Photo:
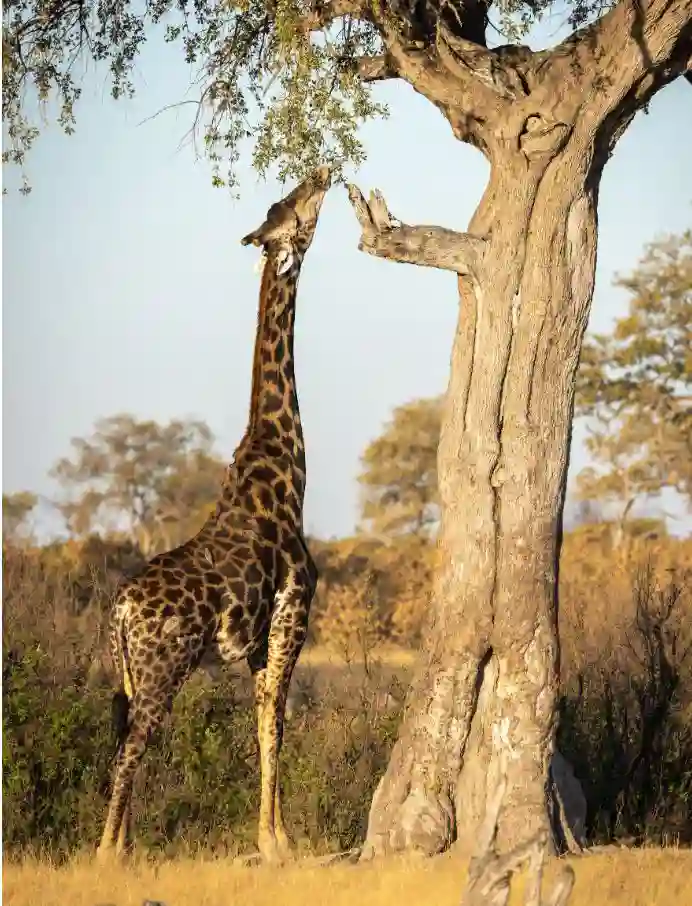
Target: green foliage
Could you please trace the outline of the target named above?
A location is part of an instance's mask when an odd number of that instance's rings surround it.
[[[371,535],[388,537],[407,534],[426,537],[439,518],[439,502],[437,486],[437,449],[439,440],[441,413],[441,398],[417,400],[397,408],[382,434],[368,445],[361,459],[362,469],[358,479],[362,495],[362,519]]]
[[[121,0],[106,4],[91,0],[56,3],[51,0],[9,0],[3,6],[3,118],[8,138],[2,159],[22,166],[39,133],[33,106],[57,100],[59,125],[69,134],[76,128],[75,111],[81,92],[79,73],[92,61],[108,68],[113,98],[130,97],[135,91],[133,72],[139,56],[157,31],[166,41],[179,44],[186,63],[197,68],[198,103],[193,128],[203,134],[204,145],[214,166],[213,183],[236,187],[239,158],[249,144],[253,163],[261,175],[276,163],[281,178],[304,175],[319,163],[330,163],[337,168],[362,162],[365,153],[357,134],[361,124],[374,117],[387,116],[386,105],[376,101],[360,64],[382,53],[387,36],[401,35],[413,49],[434,54],[438,20],[451,8],[463,37],[484,44],[490,9],[494,30],[507,40],[517,41],[552,4],[552,0],[499,0],[492,4],[474,4],[466,10],[443,3],[422,7],[369,0],[281,0],[277,3],[264,0],[155,0],[143,5]],[[576,26],[597,15],[611,4],[606,0],[572,0],[568,22]],[[227,174],[221,174],[221,160],[228,164]]]
[[[621,501],[626,513],[639,495],[656,495],[667,486],[692,499],[692,230],[677,237],[672,236],[649,245],[641,263],[630,275],[615,282],[630,294],[628,314],[616,321],[611,334],[594,336],[584,343],[578,375],[576,412],[592,419],[587,447],[601,468],[589,468],[579,475],[578,492],[583,499],[603,498]]]
[[[163,527],[174,525],[175,529],[184,533],[192,522],[199,522],[218,494],[224,465],[212,454],[213,435],[204,422],[174,420],[163,426],[151,420],[138,421],[130,415],[125,414],[99,420],[91,438],[72,439],[73,457],[60,459],[51,473],[68,493],[57,505],[73,534],[83,536],[94,531],[99,524],[112,528],[125,525],[138,533],[149,546],[165,537]]]
[[[22,165],[38,134],[26,102],[58,100],[58,120],[67,133],[75,129],[74,109],[81,92],[76,68],[90,59],[108,67],[113,98],[130,97],[135,91],[133,72],[136,61],[155,30],[163,30],[165,41],[179,43],[186,63],[198,67],[199,102],[194,128],[202,131],[207,152],[215,165],[214,177],[217,185],[224,182],[219,165],[223,157],[228,161],[227,182],[235,187],[239,154],[248,141],[253,148],[253,162],[262,175],[276,162],[282,177],[304,174],[318,163],[360,162],[364,151],[356,136],[358,125],[371,117],[386,114],[386,108],[372,100],[369,89],[355,75],[355,59],[377,49],[379,40],[372,25],[352,19],[342,20],[332,28],[302,0],[282,0],[278,4],[252,0],[206,0],[192,4],[185,0],[156,0],[143,6],[124,0],[109,4],[95,2],[55,4],[50,0],[8,0],[3,9],[3,115],[9,141],[2,159]]]
[[[3,838],[12,848],[32,846],[36,849],[54,851],[79,845],[88,803],[104,800],[100,793],[113,745],[110,732],[108,703],[103,694],[86,698],[76,682],[58,687],[51,676],[52,665],[49,656],[38,647],[20,652],[3,650]]]
[[[660,586],[648,572],[635,584],[633,601],[627,577],[632,567],[613,570],[607,531],[586,539],[586,527],[566,541],[560,579],[563,695],[559,742],[586,788],[591,839],[640,834],[657,841],[666,834],[692,841],[692,816],[689,811],[692,756],[692,612],[689,606],[689,577],[678,562],[690,553],[689,544],[673,539],[643,542],[661,567]],[[96,845],[102,829],[114,747],[110,726],[110,686],[100,686],[92,668],[94,639],[103,639],[104,616],[97,588],[91,603],[74,600],[69,562],[61,564],[55,551],[6,550],[3,559],[3,840],[6,856],[41,850],[61,859],[79,847]],[[287,822],[298,842],[316,851],[344,849],[363,839],[372,793],[388,762],[410,676],[411,656],[388,664],[367,651],[341,667],[298,665],[282,755],[282,773]],[[201,846],[222,853],[254,848],[259,793],[255,714],[250,676],[222,671],[213,685],[200,674],[189,681],[176,700],[172,719],[151,745],[136,786],[134,819],[140,847],[170,854]],[[388,592],[383,581],[381,594],[398,595],[403,563],[391,550],[409,539],[382,547],[360,540],[357,559],[344,541],[334,545],[331,558],[324,550],[324,573],[344,591],[352,571],[362,572],[362,559],[380,552],[391,573]],[[343,593],[337,601],[342,611],[354,606]],[[419,609],[425,612],[425,592],[414,596]],[[624,582],[622,594],[603,580]]]
[[[96,844],[102,827],[114,747],[109,725],[109,691],[90,689],[82,677],[73,675],[57,688],[45,674],[46,657],[31,651],[5,660],[3,683],[3,842],[10,854],[31,848],[62,858],[80,846]],[[151,745],[135,791],[134,818],[141,846],[171,854],[191,845],[236,852],[253,844],[259,801],[259,780],[255,717],[246,684],[226,678],[211,689],[191,682],[176,700],[172,720]],[[282,758],[286,818],[298,837],[316,848],[350,848],[364,833],[369,802],[392,745],[398,714],[377,712],[371,690],[347,704],[328,690],[314,709],[288,721]],[[247,695],[239,699],[239,687]]]

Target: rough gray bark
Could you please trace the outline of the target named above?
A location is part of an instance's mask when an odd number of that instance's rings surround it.
[[[549,769],[554,750],[559,654],[556,589],[576,371],[593,291],[596,255],[598,189],[602,170],[617,140],[635,114],[659,88],[686,70],[692,47],[692,0],[644,0],[622,4],[548,53],[513,47],[491,51],[451,32],[440,18],[434,56],[414,50],[395,34],[387,34],[387,64],[442,110],[458,138],[476,144],[491,161],[491,179],[466,234],[404,225],[390,215],[380,195],[371,196],[369,205],[353,186],[348,191],[363,232],[360,247],[369,254],[457,272],[461,300],[438,456],[442,518],[439,538],[440,560],[424,647],[426,659],[411,688],[399,737],[372,802],[364,856],[409,849],[432,855],[455,841],[474,841],[491,791],[498,786],[501,760],[507,758],[506,798],[497,829],[498,850],[506,850],[537,834],[545,834],[555,848],[581,845],[578,819],[570,836],[558,820],[562,810]]]
[[[495,846],[496,833],[507,784],[506,765],[503,769],[496,786],[489,796],[484,818],[475,843],[475,854],[470,860],[467,881],[463,899],[463,906],[508,906],[512,877],[524,865],[528,865],[528,875],[525,887],[524,906],[566,906],[572,893],[575,877],[573,869],[569,866],[562,866],[549,899],[542,898],[542,876],[547,840],[546,835],[540,832],[528,841],[519,844],[505,855],[498,855]]]

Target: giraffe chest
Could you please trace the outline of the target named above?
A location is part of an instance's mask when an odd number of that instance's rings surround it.
[[[258,647],[268,630],[270,618],[270,606],[268,601],[258,601],[250,608],[247,603],[234,603],[220,614],[218,627],[211,644],[208,657],[218,662],[232,663],[245,659]]]

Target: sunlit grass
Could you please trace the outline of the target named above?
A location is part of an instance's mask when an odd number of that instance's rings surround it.
[[[79,857],[59,869],[44,861],[30,859],[3,865],[3,902],[16,906],[93,906],[110,903],[116,906],[140,906],[145,898],[162,901],[169,906],[301,906],[324,903],[333,906],[397,906],[405,902],[443,906],[459,906],[466,865],[455,852],[432,860],[420,861],[393,860],[379,864],[349,866],[344,864],[322,867],[307,861],[285,869],[247,868],[228,860],[199,857],[158,863],[140,861],[127,868],[98,866],[90,857]],[[669,849],[636,850],[594,854],[572,860],[577,880],[570,906],[676,906],[688,902],[692,873],[692,851]],[[548,884],[557,866],[554,860],[547,868],[546,877]],[[512,904],[520,903],[519,888],[512,897]]]

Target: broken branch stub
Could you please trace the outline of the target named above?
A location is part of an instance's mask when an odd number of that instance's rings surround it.
[[[463,906],[508,906],[512,877],[525,864],[528,868],[525,893],[525,906],[566,906],[573,888],[575,878],[573,869],[569,866],[563,866],[552,892],[546,899],[541,899],[543,865],[548,840],[545,832],[541,832],[504,855],[498,856],[494,845],[500,812],[507,784],[506,774],[504,769],[495,789],[488,797],[485,817],[478,836],[476,855],[470,860],[466,887],[462,901]]]
[[[381,192],[373,190],[368,201],[354,184],[347,184],[349,199],[362,230],[359,249],[374,256],[400,262],[449,270],[459,274],[476,277],[485,246],[484,240],[466,233],[461,233],[436,226],[409,226],[393,217]]]

